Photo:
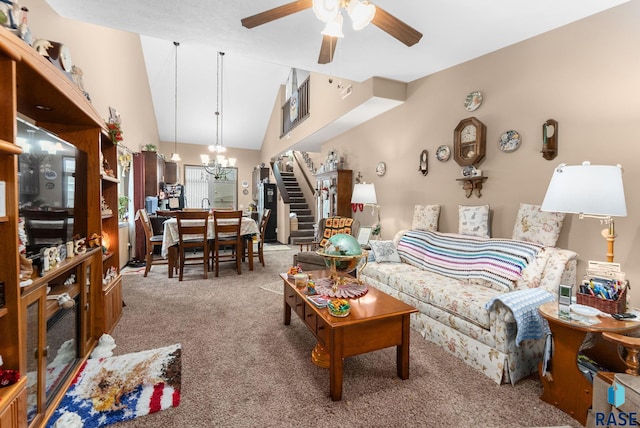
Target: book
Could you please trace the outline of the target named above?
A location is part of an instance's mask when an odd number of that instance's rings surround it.
[[[323,308],[327,306],[329,299],[328,297],[321,296],[315,295],[311,295],[313,296],[307,296],[307,299],[315,306],[319,308]]]

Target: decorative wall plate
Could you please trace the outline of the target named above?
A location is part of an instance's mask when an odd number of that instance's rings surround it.
[[[481,106],[483,99],[482,93],[479,91],[475,91],[468,94],[465,100],[465,109],[468,111],[475,111]]]
[[[376,167],[376,174],[379,176],[383,176],[386,172],[386,164],[383,162],[379,162]]]
[[[450,159],[451,153],[450,147],[447,145],[440,145],[436,150],[436,157],[438,161],[444,162],[448,161]]]
[[[498,143],[501,151],[509,153],[514,151],[520,146],[521,142],[521,136],[517,131],[513,130],[509,130],[502,134]]]
[[[247,180],[243,180],[241,184],[243,188],[248,188],[249,186],[249,182]]]
[[[45,178],[46,179],[51,181],[56,179],[57,177],[57,172],[52,170],[48,170],[43,173],[43,174]]]
[[[464,167],[461,171],[461,175],[466,178],[473,177],[475,174],[476,168],[472,165],[471,165]]]

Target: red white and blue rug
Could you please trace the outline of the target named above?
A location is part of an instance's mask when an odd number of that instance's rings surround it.
[[[47,427],[101,427],[178,406],[180,401],[181,369],[181,344],[177,344],[166,347],[123,355],[97,359],[90,359],[85,362],[74,379],[59,406],[49,420]]]

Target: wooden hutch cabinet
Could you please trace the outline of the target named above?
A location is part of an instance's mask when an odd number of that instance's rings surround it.
[[[0,212],[0,235],[4,241],[0,248],[0,281],[4,287],[4,301],[0,307],[0,353],[4,364],[2,368],[20,371],[21,381],[0,389],[0,428],[44,426],[62,398],[72,379],[88,356],[102,333],[112,331],[122,312],[121,283],[118,262],[117,176],[101,175],[101,155],[114,168],[117,164],[116,147],[110,140],[102,117],[72,82],[44,57],[7,30],[0,27],[0,152],[0,182],[4,182],[4,212]],[[20,287],[20,260],[18,238],[20,192],[19,159],[23,149],[18,145],[17,126],[18,117],[57,136],[75,147],[77,153],[75,159],[72,233],[81,237],[102,236],[106,251],[100,246],[61,261],[41,276],[35,268],[31,284]],[[56,354],[61,348],[60,337],[66,339],[63,345],[71,347],[74,356],[63,376],[58,379],[56,390],[48,390],[45,374]],[[75,302],[74,308],[64,309],[54,300],[47,299],[47,286],[50,294],[68,293]],[[103,281],[104,274],[111,270],[113,274],[109,281]],[[57,318],[66,318],[66,323],[57,323]],[[36,385],[27,389],[27,381]],[[101,209],[104,204],[113,211]]]
[[[340,169],[339,169],[316,174],[317,215],[318,219],[336,216],[351,217],[352,213],[351,205],[351,201],[353,185],[353,174],[352,170]]]

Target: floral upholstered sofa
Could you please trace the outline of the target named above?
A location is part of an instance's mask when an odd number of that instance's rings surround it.
[[[396,240],[371,242],[376,261],[370,261],[361,273],[361,278],[368,284],[416,307],[420,311],[412,316],[412,327],[425,337],[460,358],[498,383],[514,383],[536,371],[543,352],[544,339],[521,340],[513,312],[499,299],[509,293],[548,290],[547,296],[557,295],[558,284],[575,284],[577,253],[554,247],[563,219],[561,214],[540,212],[538,206],[522,204],[514,230],[514,239],[487,238],[484,227],[474,223],[466,207],[460,209],[460,228],[457,234],[437,232],[437,216],[425,215],[425,211],[435,210],[434,206],[416,206],[413,228],[398,235]],[[478,215],[481,224],[487,222],[486,216]]]

